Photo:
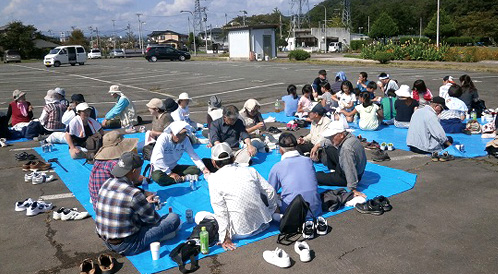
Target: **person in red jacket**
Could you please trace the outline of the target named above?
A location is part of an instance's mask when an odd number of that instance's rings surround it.
[[[30,102],[26,101],[25,97],[26,93],[22,91],[18,90],[14,90],[13,95],[14,101],[11,102],[8,107],[7,116],[9,120],[11,117],[11,121],[12,127],[19,123],[29,123],[33,117],[33,108]]]

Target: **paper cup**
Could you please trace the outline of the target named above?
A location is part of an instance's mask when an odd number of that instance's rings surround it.
[[[150,244],[150,248],[152,256],[152,260],[158,260],[159,258],[159,256],[160,242],[154,242]]]

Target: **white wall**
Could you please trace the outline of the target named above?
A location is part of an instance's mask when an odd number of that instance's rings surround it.
[[[275,33],[274,29],[253,29],[251,32],[251,40],[253,41],[253,45],[252,46],[253,50],[256,54],[258,57],[258,53],[262,58],[264,56],[263,45],[263,36],[265,35],[269,35],[271,36],[273,57],[277,56],[276,50],[275,39]]]
[[[230,58],[243,59],[249,59],[250,52],[249,30],[231,30],[228,35],[229,49],[229,54]]]

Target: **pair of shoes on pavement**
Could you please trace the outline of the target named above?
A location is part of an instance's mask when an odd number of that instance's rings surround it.
[[[30,161],[22,165],[23,172],[24,171],[45,171],[50,169],[52,165],[50,164],[52,163],[46,163],[42,161]]]
[[[97,269],[97,265],[94,263],[92,259],[88,258],[84,260],[83,261],[80,265],[80,274],[94,274],[98,273],[107,274],[111,274],[115,272],[114,265],[114,258],[111,256],[107,254],[101,254],[98,258],[98,267],[100,271],[100,273]]]
[[[263,252],[263,257],[265,261],[269,263],[282,268],[286,268],[291,266],[291,259],[289,255],[283,250],[277,247],[275,250],[271,251],[272,250],[267,250]],[[301,241],[297,241],[294,246],[294,251],[299,255],[301,262],[307,262],[311,261],[311,255],[310,248],[307,242]]]
[[[373,154],[372,160],[376,162],[389,161],[390,159],[388,153],[380,149],[375,149],[377,150],[374,150],[372,154]]]
[[[370,150],[376,150],[380,149],[380,147],[379,143],[378,143],[374,140],[371,141],[373,142],[369,142],[363,143],[365,147],[365,149]]]
[[[89,212],[80,212],[75,208],[70,208],[72,209],[62,207],[57,210],[53,212],[53,219],[56,220],[68,221],[71,220],[80,220],[85,218],[89,216]]]
[[[437,152],[433,152],[431,155],[431,161],[436,162],[441,161],[439,162],[444,162],[453,160],[456,158],[452,155],[451,155],[446,151],[441,154],[440,154]]]
[[[380,216],[381,215],[385,212],[392,210],[392,206],[387,198],[383,196],[378,196],[373,199],[369,200],[364,203],[358,204],[355,205],[355,209],[359,212],[363,214],[371,214],[376,216]]]
[[[15,153],[15,158],[17,161],[34,160],[37,158],[36,156],[32,154],[29,154],[26,152]]]
[[[26,216],[35,216],[41,213],[44,213],[49,211],[55,206],[51,203],[47,203],[41,200],[35,201],[34,201],[30,198],[25,199],[27,200],[16,202],[15,207],[15,211],[19,212],[24,211],[26,211]]]
[[[304,239],[313,239],[316,235],[320,235],[322,236],[327,234],[329,229],[327,220],[321,216],[320,216],[316,219],[316,223],[310,220],[306,221],[303,225],[303,230],[302,234]]]
[[[55,179],[54,175],[48,175],[44,172],[40,172],[34,171],[33,172],[26,174],[25,175],[25,182],[28,183],[30,182],[35,185],[49,182]]]
[[[387,143],[383,142],[380,146],[380,150],[386,151],[384,150],[392,151],[394,150],[394,146],[393,143]]]

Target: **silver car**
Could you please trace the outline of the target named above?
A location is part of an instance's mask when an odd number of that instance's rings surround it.
[[[20,53],[16,50],[6,50],[4,53],[4,60],[3,58],[4,63],[13,62],[21,62],[21,58]]]
[[[126,56],[124,50],[120,49],[115,49],[111,51],[109,55],[111,59],[112,58],[125,58]]]

